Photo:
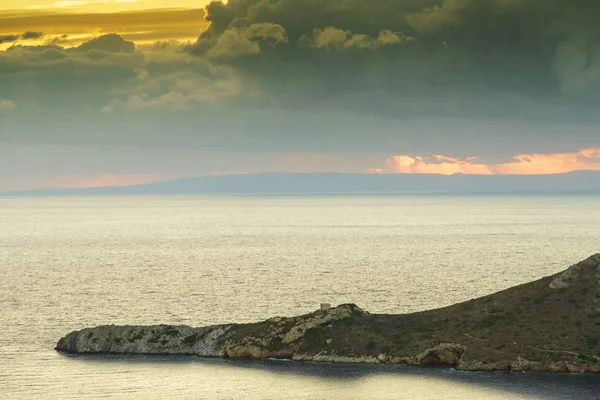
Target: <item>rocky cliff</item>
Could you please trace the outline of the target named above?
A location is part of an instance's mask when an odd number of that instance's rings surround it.
[[[252,358],[279,358],[325,362],[393,363],[419,366],[430,365],[448,365],[465,370],[497,370],[600,373],[600,253],[569,268],[564,272],[487,296],[444,308],[406,315],[383,315],[371,314],[351,304],[289,318],[280,317],[253,324],[235,324],[196,328],[185,326],[103,326],[75,331],[60,339],[55,349],[63,352],[82,353],[184,354],[208,357]]]

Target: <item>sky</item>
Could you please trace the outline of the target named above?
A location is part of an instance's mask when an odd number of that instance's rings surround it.
[[[281,0],[239,0],[221,1],[163,0],[0,0],[0,190],[135,184],[185,177],[240,173],[295,172],[541,174],[600,169],[600,27],[594,17],[600,15],[600,2],[593,0]]]

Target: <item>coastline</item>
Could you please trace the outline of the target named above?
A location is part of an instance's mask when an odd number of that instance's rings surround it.
[[[72,332],[59,340],[55,349],[62,352],[84,354],[173,354],[206,357],[265,359],[269,358],[334,363],[400,364],[412,366],[446,366],[468,371],[564,372],[573,373],[600,373],[600,351],[598,334],[600,322],[600,254],[596,254],[558,274],[453,306],[413,314],[387,315],[370,314],[353,304],[346,304],[295,317],[277,317],[251,324],[229,324],[197,328],[167,325],[147,326],[101,326]]]

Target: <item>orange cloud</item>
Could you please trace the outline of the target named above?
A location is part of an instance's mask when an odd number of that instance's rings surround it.
[[[395,155],[387,159],[387,169],[382,172],[425,174],[437,174],[450,175],[458,173],[487,175],[498,174],[508,174],[525,175],[566,173],[581,170],[593,170],[600,171],[600,148],[587,148],[575,153],[533,154],[523,154],[514,156],[511,162],[496,164],[487,164],[479,162],[479,157],[455,158],[442,155],[423,156]]]
[[[174,177],[169,175],[153,174],[93,174],[89,175],[62,175],[54,177],[48,181],[48,187],[57,188],[90,187],[117,186],[124,186],[150,183],[173,179]]]
[[[163,174],[86,174],[74,175],[53,175],[39,176],[32,179],[0,179],[0,191],[43,189],[78,188],[86,188],[108,186],[123,186],[152,183],[185,177],[181,175]]]
[[[201,9],[159,9],[127,12],[109,13],[49,13],[29,11],[0,13],[0,35],[13,35],[28,31],[37,31],[45,33],[41,37],[25,41],[7,42],[0,45],[0,51],[5,49],[15,44],[40,45],[52,43],[67,47],[73,47],[100,35],[108,33],[118,33],[126,39],[134,42],[139,46],[148,46],[158,41],[194,41],[208,25],[204,18],[205,12]]]

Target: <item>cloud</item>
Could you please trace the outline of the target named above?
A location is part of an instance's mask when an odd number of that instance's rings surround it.
[[[85,10],[89,12],[105,12],[109,10],[113,12],[127,12],[137,8],[144,7],[144,5],[136,5],[133,3],[139,3],[139,0],[62,0],[51,2],[46,0],[41,2],[43,4],[31,4],[26,7],[27,10],[58,12],[74,12],[77,10]]]
[[[588,1],[536,0],[295,0],[231,0],[226,3],[214,1],[202,12],[172,11],[106,15],[31,15],[17,23],[0,16],[0,24],[7,34],[33,29],[46,34],[38,40],[12,45],[0,53],[0,85],[3,97],[10,98],[20,106],[0,126],[2,140],[24,143],[42,142],[115,143],[141,143],[145,146],[185,146],[242,151],[352,152],[379,151],[397,154],[442,154],[463,160],[470,154],[510,155],[528,153],[558,153],[599,146],[600,102],[597,72],[600,28],[592,16],[600,14],[600,3]],[[192,44],[181,43],[189,34],[196,38]],[[162,42],[151,45],[158,36]]]
[[[288,40],[285,29],[280,25],[271,23],[257,23],[246,27],[232,27],[226,30],[216,38],[206,40],[198,43],[191,49],[193,54],[205,55],[212,59],[231,59],[237,57],[262,53],[261,45],[273,47],[281,43],[287,43]]]
[[[64,120],[63,126],[50,136],[62,141],[64,130],[70,129],[68,120],[74,115],[82,115],[93,109],[100,115],[100,110],[111,97],[110,91],[135,78],[134,70],[143,67],[144,55],[136,51],[131,51],[133,43],[110,36],[106,39],[101,36],[86,46],[69,49],[56,45],[30,46],[15,45],[0,54],[0,79],[1,95],[19,104],[19,108],[10,119],[5,119],[0,127],[0,138],[9,136],[18,138],[29,135],[27,129],[42,131],[44,124],[55,118]],[[34,128],[25,128],[32,124],[40,124]]]
[[[440,155],[424,156],[394,155],[387,160],[387,169],[379,169],[380,172],[387,171],[397,173],[438,174],[450,175],[458,173],[487,175],[500,174],[522,175],[527,174],[550,174],[565,173],[582,170],[595,170],[600,171],[600,148],[590,148],[571,153],[539,154],[522,154],[514,156],[511,161],[497,164],[484,164],[478,157],[458,158]]]
[[[354,34],[350,31],[346,31],[333,27],[327,27],[323,29],[315,29],[313,32],[313,40],[312,47],[319,49],[325,49],[331,51],[342,51],[354,49],[363,50],[375,50],[384,45],[393,45],[411,41],[412,39],[399,32],[393,32],[390,30],[382,30],[379,34],[377,38],[373,38],[367,35],[361,34]]]
[[[19,35],[1,35],[0,38],[0,44],[14,42],[18,40],[19,39]]]
[[[600,42],[584,35],[581,35],[576,37],[572,37],[559,44],[552,66],[557,78],[561,92],[567,96],[575,98],[583,96],[589,96],[593,98],[600,99]]]
[[[75,52],[86,52],[94,50],[112,53],[133,53],[135,50],[135,43],[125,40],[122,36],[113,33],[100,36],[84,43],[74,49]]]
[[[282,0],[275,2],[263,0],[236,0],[226,3],[214,1],[205,9],[210,26],[190,49],[193,54],[211,57],[238,70],[244,80],[256,83],[273,105],[284,108],[304,107],[318,109],[341,106],[356,112],[406,118],[425,115],[442,118],[514,118],[528,120],[597,120],[595,108],[600,107],[600,57],[596,55],[600,36],[600,27],[589,17],[600,10],[596,3],[531,0],[383,0],[367,4],[361,0]],[[276,46],[266,46],[247,37],[246,30],[257,24],[270,24],[285,33],[285,41]]]
[[[41,38],[45,34],[42,32],[29,31],[25,32],[19,37],[24,40],[35,39]]]
[[[16,108],[16,105],[11,100],[5,99],[0,99],[0,110],[11,110]]]
[[[164,9],[156,10],[131,11],[120,13],[108,13],[44,12],[36,11],[6,12],[0,13],[0,36],[15,36],[11,42],[16,41],[22,32],[33,30],[45,33],[41,37],[30,39],[30,43],[42,44],[54,41],[66,47],[75,47],[98,36],[109,33],[117,33],[127,40],[132,41],[139,47],[151,47],[154,42],[164,40],[193,41],[207,26],[202,9]],[[0,46],[0,50],[4,49],[6,46]]]
[[[114,89],[110,93],[114,98],[109,101],[100,109],[105,113],[112,113],[119,110],[141,111],[151,109],[178,110],[185,110],[204,105],[214,105],[242,94],[248,85],[244,85],[234,69],[223,66],[216,66],[205,60],[193,57],[176,47],[161,44],[154,52],[145,55],[144,60],[139,69],[135,69],[135,78]]]
[[[41,32],[38,32],[28,31],[21,34],[14,34],[0,35],[0,44],[8,43],[12,43],[21,40],[26,40],[37,39],[45,35]]]

